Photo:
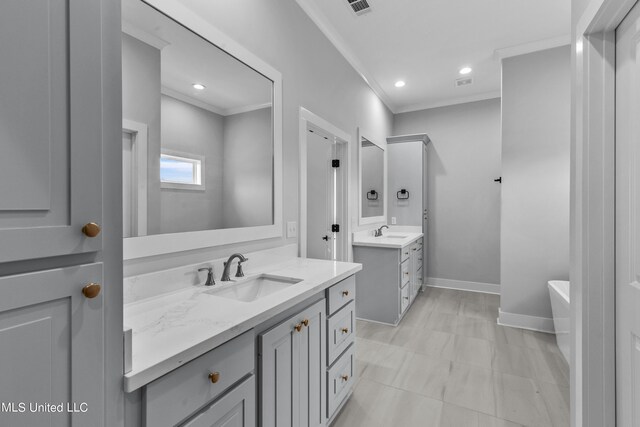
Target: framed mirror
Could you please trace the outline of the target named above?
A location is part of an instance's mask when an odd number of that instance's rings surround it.
[[[167,0],[122,0],[123,181],[124,260],[282,236],[282,133],[281,74],[224,35],[178,2]]]
[[[359,200],[360,216],[359,221],[360,225],[386,222],[386,169],[385,150],[384,146],[375,142],[371,139],[359,132]]]

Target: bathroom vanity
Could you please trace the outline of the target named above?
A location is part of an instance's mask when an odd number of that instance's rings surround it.
[[[356,302],[356,311],[360,319],[393,325],[397,325],[410,307],[421,288],[423,282],[424,246],[422,233],[393,231],[379,237],[360,233],[355,234],[353,243],[354,251],[354,261],[363,264],[363,270],[357,274],[356,279],[358,298]]]
[[[296,258],[272,267],[247,267],[246,277],[210,286],[185,284],[182,288],[159,295],[137,295],[135,301],[125,305],[125,324],[132,330],[131,371],[125,374],[124,385],[127,396],[127,426],[211,425],[234,418],[243,426],[255,426],[260,419],[262,426],[288,425],[289,420],[294,420],[294,425],[325,426],[350,395],[354,382],[355,295],[356,289],[354,274],[362,268],[357,264]],[[145,283],[182,276],[191,269],[197,271],[195,265],[125,279],[125,287],[145,288]]]

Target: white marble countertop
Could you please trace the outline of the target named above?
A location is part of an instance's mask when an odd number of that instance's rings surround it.
[[[132,331],[132,370],[124,375],[124,389],[128,393],[141,387],[197,357],[322,291],[363,269],[360,264],[297,258],[274,266],[253,271],[249,266],[245,267],[246,278],[259,273],[301,279],[301,282],[252,302],[244,302],[212,295],[206,292],[221,286],[233,286],[233,284],[215,285],[215,287],[195,286],[124,305],[124,322]]]
[[[396,231],[395,230],[390,232],[385,233],[380,237],[375,237],[371,235],[362,236],[364,235],[355,236],[352,245],[355,246],[361,246],[376,247],[400,249],[410,244],[423,237],[423,233]]]

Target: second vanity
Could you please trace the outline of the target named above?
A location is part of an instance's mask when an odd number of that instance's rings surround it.
[[[381,236],[375,236],[368,232],[355,233],[353,241],[354,253],[354,261],[363,264],[363,269],[356,277],[358,297],[356,304],[356,309],[359,319],[393,325],[397,325],[407,312],[422,286],[423,280],[424,251],[423,234],[409,227],[397,229],[389,230]]]
[[[131,370],[125,374],[124,387],[127,394],[125,426],[206,426],[230,423],[241,426],[267,426],[292,425],[324,426],[329,424],[350,395],[354,383],[355,273],[363,268],[358,264],[295,258],[270,267],[245,268],[246,277],[212,286],[193,285],[152,297],[144,297],[125,305],[125,326],[131,329]],[[185,275],[182,269],[178,272],[167,271],[129,279],[132,287],[144,288],[146,282]]]

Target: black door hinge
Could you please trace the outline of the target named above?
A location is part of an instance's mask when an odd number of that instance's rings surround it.
[[[502,183],[502,177],[498,177],[500,178],[494,179],[494,182],[501,183]]]
[[[340,160],[338,159],[333,159],[331,163],[333,168],[337,168],[340,167]]]
[[[332,232],[339,232],[340,230],[339,224],[332,224],[331,229]]]

